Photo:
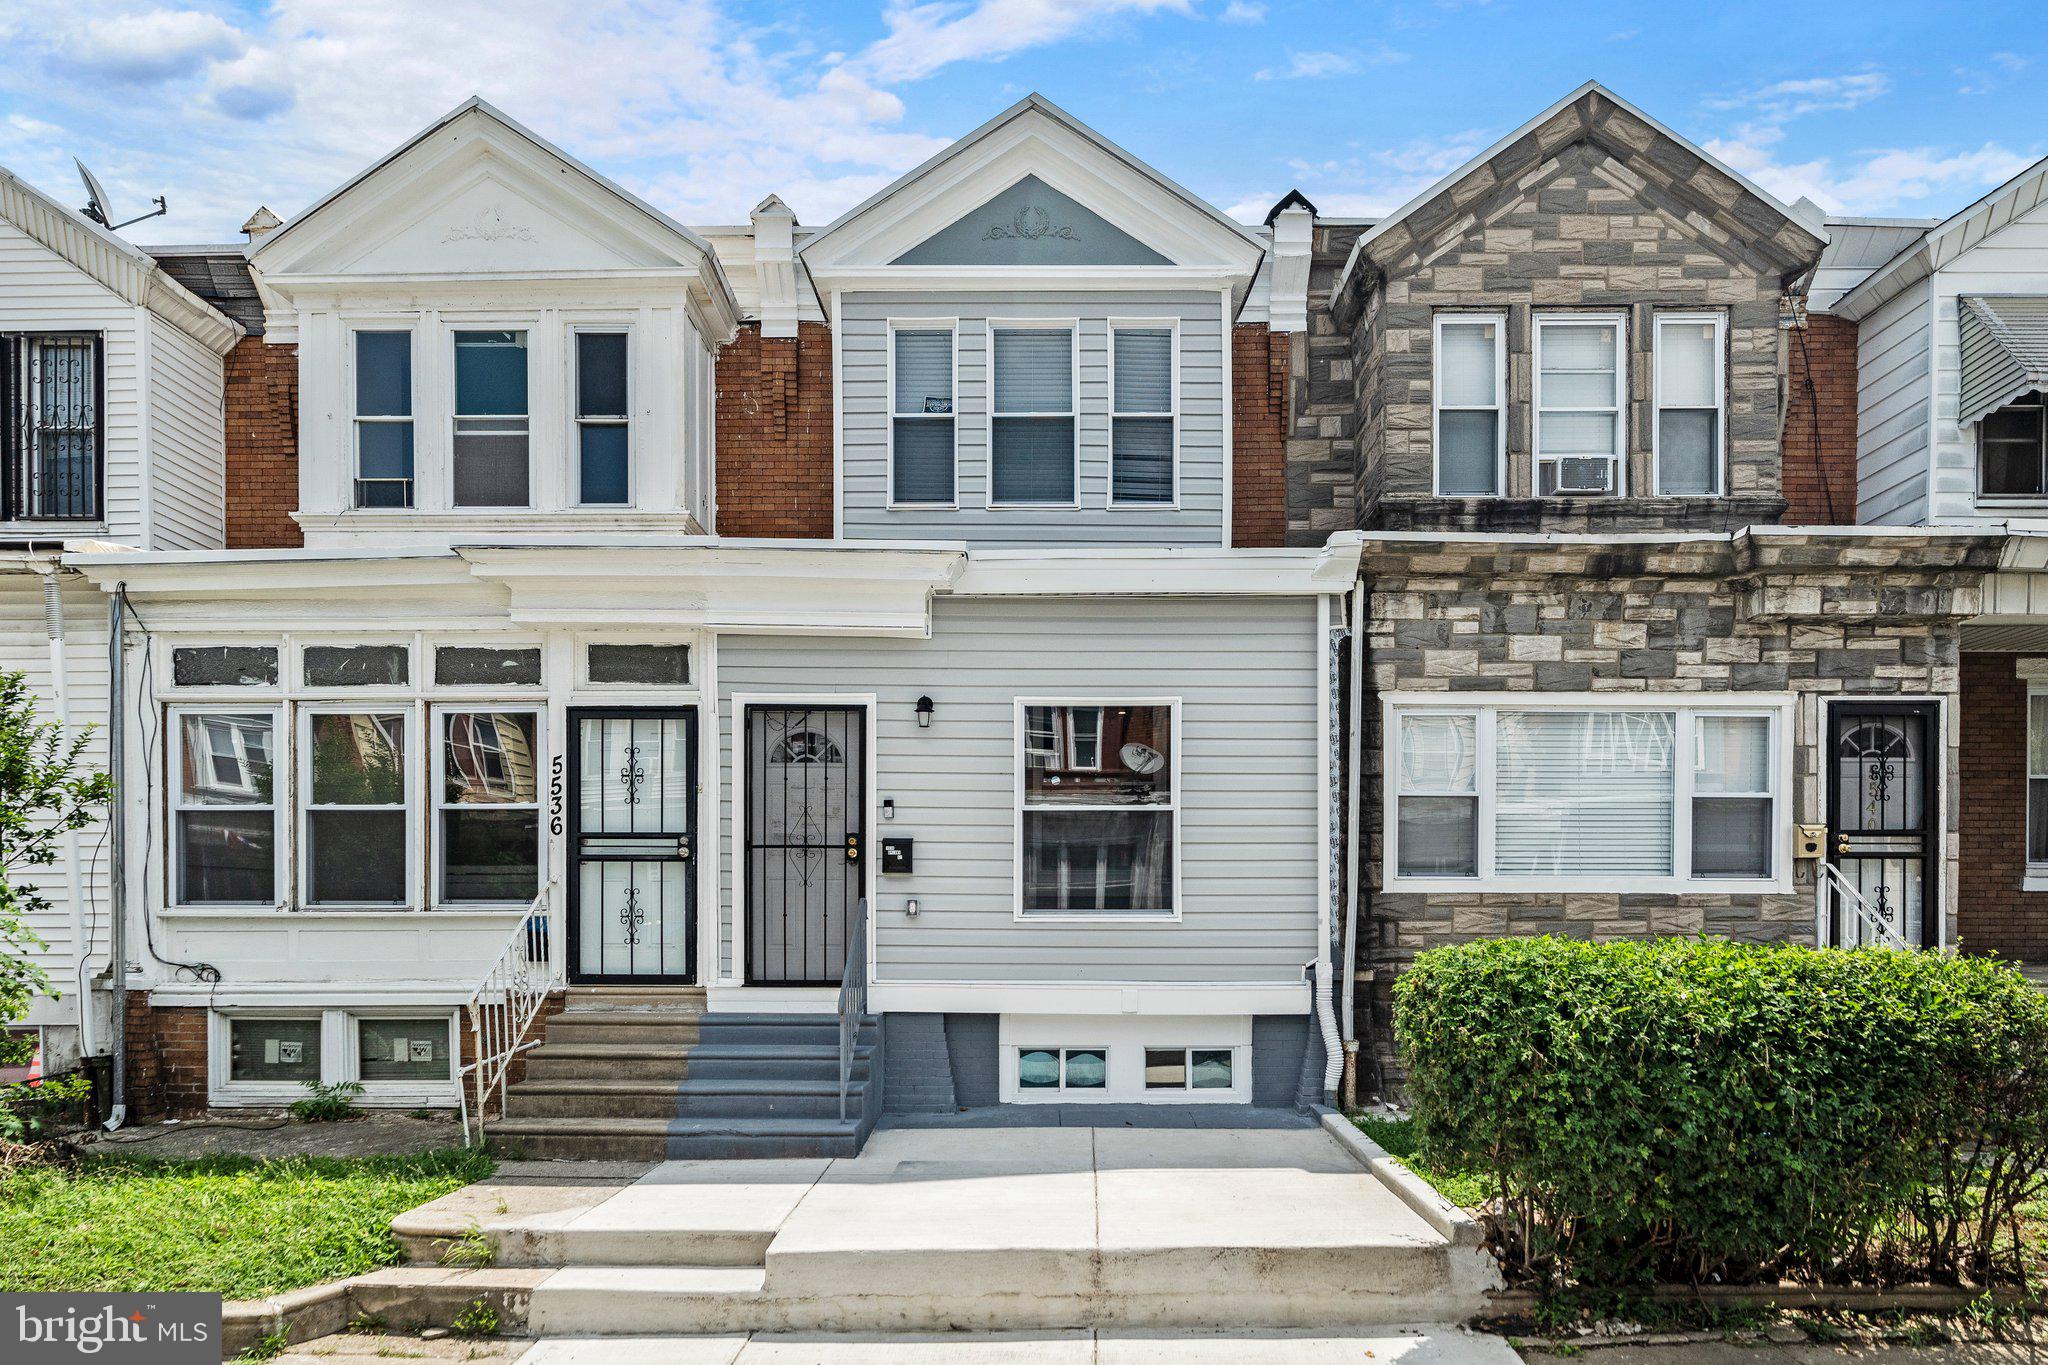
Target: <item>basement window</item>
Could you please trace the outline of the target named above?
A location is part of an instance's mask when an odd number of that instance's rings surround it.
[[[229,1023],[229,1081],[319,1083],[322,1073],[322,1022],[318,1017],[277,1019],[237,1018]]]
[[[360,1018],[356,1019],[358,1070],[359,1079],[366,1084],[389,1081],[447,1081],[452,1074],[451,1021],[448,1015],[423,1018]]]

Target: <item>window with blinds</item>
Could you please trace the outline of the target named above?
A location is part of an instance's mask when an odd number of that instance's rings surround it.
[[[1507,889],[1669,889],[1732,881],[1763,882],[1780,876],[1786,814],[1780,783],[1784,722],[1782,705],[1773,709],[1634,704],[1614,708],[1504,705],[1402,708],[1389,732],[1391,873],[1398,881],[1457,880]]]
[[[955,445],[954,329],[899,327],[892,332],[891,504],[952,506],[956,499]]]
[[[46,520],[91,521],[101,517],[102,428],[101,422],[102,342],[97,334],[0,336],[0,466],[0,519],[11,521]]]
[[[2048,693],[2030,692],[2028,700],[2027,770],[2027,861],[2030,868],[2048,872]]]
[[[1169,327],[1117,327],[1112,329],[1112,433],[1111,502],[1117,504],[1172,504],[1176,498],[1175,476],[1174,333]]]
[[[992,329],[993,372],[991,418],[991,503],[1001,505],[1071,505],[1076,501],[1075,334],[1071,328],[1024,328],[997,326]]]
[[[1497,316],[1447,315],[1436,319],[1435,372],[1436,425],[1435,492],[1442,496],[1497,496],[1501,491],[1504,422],[1502,385],[1504,320]]]
[[[1722,329],[1718,315],[1664,316],[1657,318],[1654,355],[1656,400],[1655,463],[1658,494],[1669,496],[1715,496],[1721,492],[1723,428]]]

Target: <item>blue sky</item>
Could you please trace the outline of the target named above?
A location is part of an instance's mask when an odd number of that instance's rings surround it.
[[[142,242],[228,240],[259,202],[288,217],[474,92],[690,223],[734,222],[772,191],[809,223],[823,223],[1028,91],[1036,89],[1217,205],[1250,219],[1295,185],[1330,215],[1371,216],[1391,209],[1589,77],[1599,79],[1787,200],[1804,193],[1834,212],[1944,216],[2048,152],[2048,33],[2037,4],[1813,3],[1548,3],[1543,0],[1420,0],[1338,5],[1269,0],[959,0],[765,4],[701,0],[5,0],[0,15],[0,163],[70,203],[81,202],[69,158],[83,156],[130,215],[164,192],[172,216],[131,231]]]

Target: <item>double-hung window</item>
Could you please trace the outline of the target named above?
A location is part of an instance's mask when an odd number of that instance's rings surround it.
[[[529,503],[528,345],[525,331],[456,331],[454,335],[455,383],[452,502],[455,507],[526,507]]]
[[[952,506],[956,500],[954,334],[953,326],[898,324],[891,333],[890,501],[896,505]]]
[[[624,505],[630,501],[630,431],[627,333],[620,331],[580,331],[575,333],[576,378],[577,500],[582,505]]]
[[[1110,499],[1113,504],[1171,504],[1176,500],[1175,333],[1171,327],[1151,325],[1118,325],[1111,328],[1112,397]]]
[[[1722,493],[1724,423],[1722,322],[1717,315],[1658,316],[1655,323],[1654,378],[1656,392],[1655,441],[1656,490],[1661,496],[1715,496]]]
[[[1178,908],[1176,710],[1172,702],[1025,702],[1019,702],[1019,912],[1024,915],[1173,915]]]
[[[2048,879],[2048,691],[2030,691],[2028,702],[2028,728],[2026,750],[2027,797],[2026,810],[2026,860],[2029,880]]]
[[[91,521],[101,517],[101,426],[102,342],[96,334],[44,334],[0,337],[0,467],[0,521],[50,520]]]
[[[534,709],[439,709],[440,766],[435,830],[440,871],[439,904],[526,904],[536,895],[539,883],[538,718]]]
[[[2035,392],[1983,417],[1979,426],[1980,490],[1982,496],[2038,499],[2048,495],[2048,398]]]
[[[277,713],[271,709],[209,708],[174,711],[171,728],[174,739],[172,793],[176,902],[187,905],[234,904],[269,905],[277,903],[278,796],[275,780]]]
[[[1782,704],[1710,707],[1634,699],[1575,704],[1527,701],[1461,706],[1421,699],[1393,703],[1387,760],[1390,803],[1387,832],[1393,883],[1460,883],[1501,890],[1672,890],[1782,881],[1784,872],[1786,712]]]
[[[991,453],[990,502],[994,505],[1074,505],[1076,496],[1075,330],[1070,326],[1026,327],[996,325],[992,329],[993,375],[990,432]]]
[[[1534,439],[1538,496],[1613,494],[1620,491],[1625,429],[1624,323],[1618,316],[1540,315],[1534,321],[1535,372]]]
[[[412,334],[408,331],[359,330],[354,333],[355,413],[355,455],[354,506],[366,509],[401,509],[414,507],[414,462],[415,456],[412,379]]]
[[[311,905],[401,906],[408,901],[409,833],[407,825],[408,711],[365,708],[355,709],[317,709],[302,714],[301,780],[303,788],[302,862],[306,902]]]
[[[1505,422],[1504,418],[1505,324],[1499,316],[1439,315],[1435,322],[1435,492],[1441,496],[1498,496],[1502,491]]]

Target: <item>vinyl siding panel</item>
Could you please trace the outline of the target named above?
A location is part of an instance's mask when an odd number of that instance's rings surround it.
[[[1928,287],[1923,283],[1885,304],[1861,323],[1858,340],[1859,389],[1858,482],[1859,520],[1864,523],[1906,525],[1923,523],[1928,516],[1927,493],[1931,344]]]
[[[1294,980],[1316,951],[1320,752],[1315,729],[1319,669],[1312,599],[939,599],[929,642],[724,636],[719,644],[720,741],[726,760],[720,813],[725,931],[721,975],[734,978],[733,796],[734,693],[875,693],[880,705],[870,782],[897,807],[895,820],[870,831],[870,846],[886,834],[916,839],[916,872],[875,879],[879,981],[994,981],[1269,982]],[[1019,697],[1180,697],[1182,921],[1019,921],[1014,914],[1015,699]],[[929,730],[918,730],[912,707],[923,693],[934,697],[935,717]],[[901,912],[912,895],[923,911],[914,921]]]
[[[1071,295],[878,293],[848,294],[841,306],[839,346],[844,533],[849,537],[960,539],[981,546],[1216,545],[1223,540],[1230,375],[1221,297],[1204,291],[1150,291]],[[989,508],[989,320],[1076,319],[1078,323],[1078,390],[1079,508]],[[1177,318],[1179,327],[1179,500],[1175,508],[1108,507],[1110,446],[1109,323]],[[957,510],[889,508],[889,322],[919,318],[958,318],[955,420]]]
[[[151,518],[150,549],[217,549],[224,545],[225,480],[222,358],[177,329],[152,316],[150,326],[149,362]]]

